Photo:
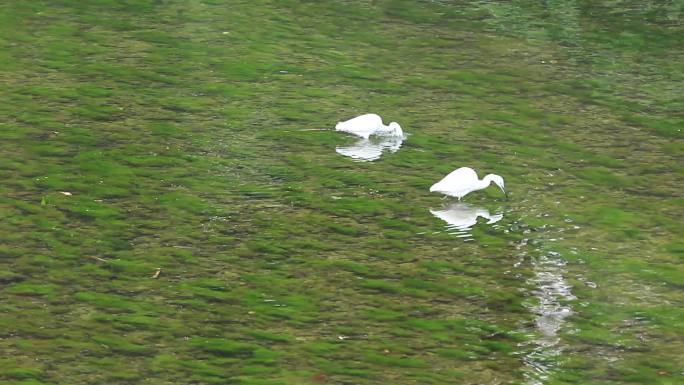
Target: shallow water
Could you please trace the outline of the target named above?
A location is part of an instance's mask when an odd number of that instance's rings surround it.
[[[0,255],[0,381],[9,384],[319,384],[683,384],[684,318],[682,159],[682,7],[677,2],[481,1],[296,2],[142,1],[6,2],[0,4]],[[410,135],[396,151],[384,148],[363,163],[337,152],[353,146],[355,139],[333,130],[334,122],[368,111],[400,124]],[[460,165],[505,177],[509,200],[494,187],[467,195],[462,203],[476,212],[462,229],[437,214],[457,203],[427,192],[430,185]]]

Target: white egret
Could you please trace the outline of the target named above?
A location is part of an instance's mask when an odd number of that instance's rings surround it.
[[[368,139],[370,135],[376,134],[385,135],[390,135],[402,137],[404,135],[402,130],[398,123],[392,122],[386,126],[384,125],[380,116],[376,114],[365,114],[346,121],[337,123],[335,127],[335,130],[349,133]]]
[[[379,159],[384,151],[388,151],[392,153],[396,152],[401,146],[403,142],[403,137],[391,136],[382,136],[378,139],[365,139],[361,138],[354,144],[347,146],[340,146],[336,147],[336,152],[342,155],[350,157],[357,161],[371,161]]]
[[[471,192],[483,189],[489,186],[493,182],[507,195],[504,186],[504,181],[501,176],[494,174],[488,174],[480,181],[476,172],[472,169],[468,167],[461,167],[452,172],[441,180],[430,187],[430,192],[438,192],[448,196],[452,196],[456,197],[460,200],[464,196]]]

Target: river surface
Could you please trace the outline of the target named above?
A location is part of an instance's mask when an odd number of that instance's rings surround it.
[[[380,1],[63,0],[0,1],[0,383],[13,385],[172,384],[526,384],[684,384],[684,139],[684,33],[681,1]],[[461,165],[504,176],[508,199],[494,186],[457,200],[427,191],[431,185]],[[336,123],[369,111],[401,124],[406,137],[361,139],[333,130]]]

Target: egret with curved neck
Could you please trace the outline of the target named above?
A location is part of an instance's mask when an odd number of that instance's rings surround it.
[[[471,192],[483,189],[487,187],[492,183],[498,186],[507,197],[507,194],[504,188],[504,181],[501,176],[494,174],[489,174],[480,180],[474,170],[468,167],[462,167],[455,170],[446,176],[441,180],[430,187],[430,192],[437,192],[449,196],[457,197],[459,201],[464,196]]]
[[[353,134],[361,137],[365,139],[374,134],[383,135],[387,135],[403,137],[403,131],[398,123],[394,122],[389,123],[389,125],[384,125],[380,116],[376,114],[365,114],[346,121],[337,123],[335,127],[336,131],[341,131]]]

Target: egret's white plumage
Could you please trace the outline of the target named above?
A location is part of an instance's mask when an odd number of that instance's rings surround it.
[[[403,137],[403,132],[398,123],[392,122],[386,126],[384,125],[380,116],[376,114],[365,114],[346,121],[337,123],[335,127],[335,130],[349,133],[368,139],[370,135],[376,134],[383,135],[390,135]]]
[[[450,173],[441,180],[430,187],[430,192],[438,192],[445,195],[457,197],[459,200],[464,196],[471,192],[483,189],[489,186],[493,182],[506,194],[504,187],[504,181],[501,176],[493,174],[488,174],[481,181],[478,177],[476,172],[472,169],[468,167],[461,167]]]

